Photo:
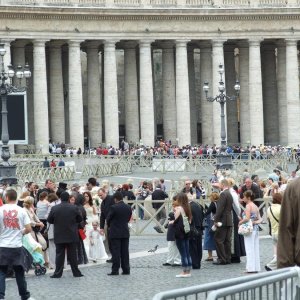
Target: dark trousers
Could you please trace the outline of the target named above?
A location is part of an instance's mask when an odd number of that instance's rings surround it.
[[[81,274],[80,270],[78,269],[77,254],[76,256],[77,243],[64,243],[62,244],[56,244],[56,258],[55,262],[56,264],[56,268],[54,274],[55,275],[59,277],[61,277],[63,273],[64,264],[65,258],[65,249],[67,249],[67,256],[70,263],[71,268],[73,275],[73,276],[77,276]]]
[[[117,273],[119,272],[120,264],[123,271],[123,273],[130,273],[129,256],[129,238],[122,238],[118,239],[112,238],[110,241],[111,245],[112,263],[112,271],[113,273]]]
[[[219,259],[221,263],[231,263],[231,243],[232,227],[219,227],[215,232],[214,236],[218,258]]]
[[[196,237],[192,237],[189,241],[189,248],[190,254],[192,261],[192,268],[195,269],[200,269],[201,265],[202,255],[203,254],[202,247],[202,235]]]
[[[22,266],[13,266],[13,271],[14,269],[17,284],[18,288],[19,294],[22,300],[25,300],[30,298],[30,294],[28,290],[27,289],[27,284],[25,278],[25,272]],[[4,299],[6,286],[5,281],[8,268],[8,266],[0,266],[0,299]]]

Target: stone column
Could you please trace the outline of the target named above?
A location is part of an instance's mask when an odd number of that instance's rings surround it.
[[[275,45],[269,44],[265,44],[262,48],[262,71],[263,93],[263,98],[264,120],[264,130],[265,142],[272,145],[279,145],[278,120],[278,106],[277,95],[276,72],[276,64],[275,49]]]
[[[175,83],[175,72],[174,49],[174,42],[166,42],[162,44],[162,78],[163,100],[163,118],[164,140],[170,140],[174,145],[176,140],[177,135],[176,128],[176,106]]]
[[[288,138],[287,134],[288,130],[287,123],[287,109],[286,86],[286,47],[285,42],[282,40],[277,43],[277,84],[278,106],[278,111],[276,115],[278,116],[278,123],[277,125],[279,129],[279,141],[280,145],[284,145],[286,146],[288,142]]]
[[[293,40],[287,39],[286,42],[286,88],[287,110],[287,131],[288,145],[292,147],[299,145],[299,140],[300,124],[299,120],[300,112],[299,87],[298,61],[297,52],[297,40]]]
[[[224,41],[222,40],[212,41],[212,83],[211,87],[212,95],[210,96],[214,97],[220,93],[218,89],[220,78],[219,69],[219,65],[222,64],[225,70],[224,61],[224,54],[223,47]],[[219,103],[215,101],[211,104],[213,107],[213,143],[219,146],[221,145],[221,107]],[[223,75],[223,81],[225,85],[225,71]],[[225,117],[225,133],[227,132],[226,127],[226,114]],[[226,111],[226,105],[225,103],[224,111]],[[226,142],[228,137],[226,133]]]
[[[236,94],[234,87],[236,80],[235,57],[234,51],[237,46],[230,44],[224,47],[225,72],[225,76],[226,80],[225,82],[226,88],[226,94],[231,97]],[[226,101],[227,129],[227,144],[234,144],[238,143],[238,106],[237,100],[232,101]]]
[[[63,42],[57,41],[50,43],[49,52],[49,66],[50,70],[49,89],[50,113],[50,137],[53,142],[66,143],[65,134],[64,97],[63,87],[62,66],[62,51],[61,47]]]
[[[212,82],[212,48],[210,43],[200,43],[200,71],[201,93],[201,117],[202,123],[201,121],[202,135],[202,144],[207,144],[212,145],[213,143],[212,129],[213,119],[213,107],[212,103],[206,100],[206,96],[203,90],[203,85],[206,81],[210,83]]]
[[[70,140],[70,144],[72,147],[84,149],[84,134],[83,111],[82,86],[81,68],[80,49],[80,45],[81,41],[71,40],[68,41],[69,51],[69,91],[68,95],[69,97],[69,124]]]
[[[87,54],[87,86],[88,108],[88,136],[91,147],[97,147],[102,141],[102,123],[101,100],[100,78],[99,53],[99,41],[91,41],[86,44],[87,46],[86,50]]]
[[[242,146],[247,146],[251,143],[250,128],[250,118],[249,113],[250,107],[249,109],[250,104],[249,93],[249,49],[248,42],[244,41],[238,43],[239,51],[239,69],[240,93],[239,99],[240,111],[240,142]]]
[[[195,74],[194,53],[194,47],[188,47],[188,72],[189,78],[188,76],[189,82],[189,88],[190,102],[190,106],[191,136],[191,144],[196,144],[197,142],[197,126],[198,120],[197,116],[198,108],[196,104],[196,100],[195,79]]]
[[[264,124],[263,105],[262,86],[261,63],[260,40],[249,40],[249,101],[250,99],[249,108],[250,128],[250,139],[251,145],[259,146],[259,145],[264,143]]]
[[[190,145],[191,143],[191,133],[190,110],[189,83],[188,72],[187,44],[187,41],[182,41],[178,40],[176,43],[176,98],[177,120],[177,134],[178,142],[179,146]]]
[[[137,67],[136,54],[136,50],[137,42],[128,42],[124,44],[124,75],[125,113],[125,118],[126,140],[129,142],[139,143],[140,138],[139,129],[140,126],[139,117],[138,88]]]
[[[33,69],[33,79],[34,83],[33,88],[34,112],[34,120],[35,140],[35,144],[36,150],[40,150],[44,153],[49,153],[49,130],[48,107],[47,78],[46,71],[45,40],[34,40],[33,43],[34,46],[33,51],[33,60],[34,64]]]
[[[154,117],[154,108],[153,85],[152,67],[151,52],[151,41],[140,41],[139,48],[140,46],[140,59],[139,63],[140,67],[140,112],[141,134],[141,139],[143,144],[147,146],[153,146],[155,138]]]
[[[119,148],[119,124],[118,101],[117,78],[116,53],[115,48],[115,41],[105,41],[104,46],[104,108],[105,130],[105,138],[106,144],[113,145],[111,146]]]
[[[10,39],[1,39],[1,41],[4,45],[5,51],[6,49],[6,55],[5,53],[3,60],[4,58],[4,66],[6,70],[8,70],[7,66],[11,64],[12,64],[11,47],[11,42],[14,40]],[[23,47],[24,55],[24,59],[25,57],[25,52]],[[24,67],[24,64],[23,65]]]

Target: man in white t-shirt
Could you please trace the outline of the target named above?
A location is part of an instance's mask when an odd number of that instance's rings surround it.
[[[6,204],[0,208],[0,299],[5,299],[5,280],[7,271],[9,266],[13,268],[15,274],[19,292],[22,300],[31,299],[29,291],[27,289],[27,284],[25,279],[24,262],[24,253],[22,247],[22,238],[24,234],[31,232],[30,220],[25,210],[16,204],[17,199],[17,195],[16,191],[12,189],[8,189],[5,196]]]

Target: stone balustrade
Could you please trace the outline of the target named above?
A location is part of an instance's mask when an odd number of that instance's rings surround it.
[[[241,7],[245,8],[266,7],[300,7],[300,0],[0,0],[0,6],[45,6],[85,7],[113,8],[124,9],[129,9],[131,8],[138,9],[175,8],[189,8],[193,9],[206,8],[220,8],[233,7],[237,8]]]

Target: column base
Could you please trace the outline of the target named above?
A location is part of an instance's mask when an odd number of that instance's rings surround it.
[[[0,167],[0,184],[4,184],[13,185],[17,184],[18,180],[16,177],[16,165],[5,165],[1,164]]]

